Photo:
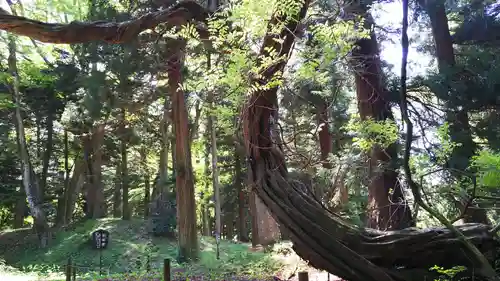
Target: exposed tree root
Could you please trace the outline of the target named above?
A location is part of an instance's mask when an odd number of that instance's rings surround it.
[[[329,271],[333,274],[351,281],[362,280],[412,280],[416,277],[421,278],[425,276],[434,277],[435,273],[428,270],[436,265],[448,268],[459,265],[467,266],[471,272],[474,267],[462,242],[447,228],[432,228],[426,229],[410,228],[398,231],[381,231],[357,228],[346,223],[338,216],[330,212],[308,194],[299,182],[290,183],[286,180],[287,174],[285,166],[277,164],[284,160],[276,150],[271,150],[255,165],[261,167],[258,172],[260,178],[255,188],[257,193],[268,206],[278,220],[289,232],[294,243],[294,250],[303,258],[309,261],[312,266]],[[498,241],[488,233],[490,226],[479,224],[465,224],[457,228],[491,260],[495,250],[499,245]]]

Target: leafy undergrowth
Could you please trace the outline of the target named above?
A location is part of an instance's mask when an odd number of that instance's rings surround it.
[[[56,234],[47,249],[39,249],[36,245],[36,237],[28,230],[6,233],[0,233],[0,258],[5,259],[5,264],[9,265],[9,272],[14,272],[16,276],[23,275],[27,278],[23,280],[63,280],[64,267],[70,257],[77,270],[78,280],[161,280],[161,275],[164,259],[171,259],[171,263],[174,279],[185,280],[185,276],[190,276],[189,280],[236,280],[235,276],[248,276],[239,280],[265,280],[279,272],[283,272],[287,262],[277,252],[255,252],[249,251],[249,245],[224,241],[220,242],[220,259],[216,260],[216,244],[214,239],[209,237],[201,237],[200,242],[200,259],[194,264],[178,264],[175,259],[177,252],[177,242],[163,238],[152,238],[147,234],[146,223],[141,220],[124,221],[114,219],[90,220],[76,226],[72,230],[62,231]],[[89,243],[90,232],[100,228],[110,231],[110,241],[107,249],[102,251],[102,261],[101,274],[99,274],[99,251],[92,249]],[[0,280],[13,280],[4,278],[0,272]],[[150,272],[145,273],[149,263]],[[275,248],[284,248],[282,244]],[[38,275],[37,279],[32,278]]]

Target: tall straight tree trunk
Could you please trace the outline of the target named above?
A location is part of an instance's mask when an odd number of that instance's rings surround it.
[[[169,102],[167,98],[165,98],[163,110],[163,115],[161,123],[161,135],[162,137],[161,142],[162,146],[161,148],[159,166],[159,180],[158,184],[159,192],[163,199],[168,194],[168,188],[167,184],[168,180],[168,163],[170,142],[169,131],[170,117],[169,106]]]
[[[129,207],[129,183],[128,174],[127,143],[127,139],[125,135],[126,109],[122,109],[121,116],[122,121],[121,126],[122,126],[121,135],[121,143],[120,147],[121,153],[121,171],[122,193],[122,220],[131,220],[131,211]]]
[[[210,236],[210,231],[209,220],[210,222],[207,205],[205,202],[203,202],[201,207],[202,223],[202,232],[203,236]]]
[[[40,187],[32,167],[26,143],[24,126],[21,111],[21,98],[19,90],[20,83],[18,74],[16,52],[16,44],[13,35],[9,35],[9,41],[8,45],[9,51],[8,61],[9,71],[13,79],[13,96],[16,106],[15,111],[17,139],[21,164],[23,186],[28,200],[28,204],[34,221],[34,227],[37,233],[41,247],[47,246],[49,239],[49,227],[47,218],[42,206],[43,202],[40,192]]]
[[[386,148],[375,145],[371,148],[369,155],[368,211],[367,218],[367,227],[385,230],[403,229],[412,225],[412,218],[410,210],[404,198],[401,185],[399,183],[397,169],[397,148],[395,143]],[[377,40],[374,32],[372,31],[369,38],[362,38],[357,41],[352,52],[353,65],[355,69],[355,81],[359,113],[362,120],[372,119],[376,121],[394,120],[389,103],[386,99],[386,91],[384,85]],[[370,14],[361,5],[355,8],[365,19],[365,24],[371,30],[374,23]]]
[[[141,163],[143,167],[144,179],[145,190],[144,188],[144,200],[143,204],[144,206],[144,210],[143,215],[146,220],[149,216],[149,212],[150,197],[150,171],[147,164],[147,150],[144,146],[140,149]]]
[[[144,176],[145,189],[144,190],[144,219],[147,219],[149,216],[149,209],[150,211],[149,205],[151,201],[150,188],[151,190],[150,175],[149,173],[146,173]]]
[[[36,154],[37,159],[40,159],[42,156],[42,149],[43,145],[42,144],[41,129],[42,125],[41,124],[41,117],[38,115],[40,114],[36,114],[36,137],[36,146],[37,156]]]
[[[177,172],[175,168],[177,166],[176,161],[177,161],[176,152],[176,140],[177,136],[170,136],[170,144],[171,148],[172,164],[173,169],[172,172],[172,177],[175,178],[176,178],[176,172]],[[171,130],[174,131],[174,129]]]
[[[469,167],[472,156],[474,155],[477,147],[472,137],[472,132],[469,123],[468,113],[466,109],[458,109],[453,105],[447,105],[446,119],[449,124],[450,136],[452,141],[461,145],[453,149],[448,166],[459,171],[464,171]],[[435,44],[436,56],[440,73],[444,75],[450,71],[456,65],[452,39],[450,33],[444,2],[438,1],[425,1],[419,0],[419,4],[426,10],[430,20]],[[489,224],[485,209],[480,209],[476,204],[471,204],[464,213],[463,222],[468,223],[472,222]],[[468,198],[460,198],[457,204],[462,213],[467,205]],[[458,181],[463,180],[463,174],[451,172]],[[457,77],[454,79],[458,80],[461,78]]]
[[[248,189],[251,190],[251,191],[249,195],[250,200],[249,200],[251,219],[251,239],[252,247],[255,248],[259,243],[259,225],[256,202],[256,198],[257,194],[253,191],[253,188]],[[251,167],[248,167],[247,171],[248,175],[248,177],[247,184],[251,187],[252,185],[253,180],[251,172]]]
[[[212,166],[212,180],[214,192],[215,204],[215,227],[216,235],[221,235],[221,204],[220,187],[218,175],[217,158],[217,153],[216,136],[213,119],[213,115],[208,119],[212,121],[210,122],[209,129],[211,132],[211,144]]]
[[[18,198],[16,202],[14,215],[13,222],[13,228],[16,229],[22,228],[24,225],[24,220],[26,208],[26,194],[23,187],[21,187],[21,189],[17,194],[19,198]]]
[[[88,174],[86,161],[79,156],[75,161],[72,175],[70,180],[69,180],[67,192],[65,194],[65,220],[62,225],[69,223],[72,218],[78,196],[81,192],[85,184],[87,174]]]
[[[102,180],[102,153],[104,137],[104,131],[105,127],[104,124],[100,124],[93,129],[91,135],[88,137],[87,146],[89,150],[87,158],[88,172],[87,208],[87,217],[95,219],[104,217],[106,213],[106,204],[104,196],[104,188]]]
[[[209,135],[210,132],[207,130],[206,138],[205,142],[204,163],[204,175],[206,180],[205,181],[205,192],[209,192],[209,181],[208,181],[210,174],[210,161],[209,156],[210,154]],[[203,235],[206,236],[211,236],[210,225],[210,217],[208,208],[209,202],[209,200],[204,199],[203,197],[201,209],[202,207],[203,227]],[[206,195],[203,196],[206,197]],[[208,128],[208,123],[207,126]]]
[[[240,145],[235,143],[235,149],[234,153],[235,163],[234,169],[235,171],[235,187],[238,193],[238,220],[237,224],[238,230],[238,240],[242,242],[249,242],[247,226],[246,207],[246,195],[245,191],[243,187],[243,175],[242,170],[241,155],[239,151],[240,149]]]
[[[59,227],[65,224],[67,220],[66,215],[66,205],[68,204],[67,199],[67,195],[69,188],[70,177],[69,154],[69,143],[68,132],[65,127],[63,135],[64,149],[64,185],[62,190],[59,196],[57,206],[57,213],[55,225]]]
[[[121,173],[122,171],[121,164],[121,160],[117,162],[115,176],[114,182],[113,203],[113,217],[116,218],[120,218],[122,215],[122,197],[121,193],[122,187]]]
[[[194,178],[191,160],[191,149],[189,141],[188,115],[184,93],[181,87],[183,81],[181,72],[183,65],[185,41],[178,40],[174,43],[181,48],[175,48],[176,52],[170,55],[168,62],[168,87],[172,98],[173,122],[176,141],[175,148],[175,155],[176,187],[177,217],[179,252],[179,261],[197,260],[199,251],[196,224],[196,209],[194,189]]]
[[[226,239],[233,240],[234,238],[234,210],[231,209],[226,212],[225,211],[224,219],[225,223],[225,227],[224,231]]]
[[[102,159],[103,153],[104,131],[105,127],[103,123],[97,127],[96,133],[92,135],[92,141],[94,150],[93,153],[93,161],[92,161],[94,181],[95,191],[94,205],[93,214],[93,218],[102,218],[106,216],[106,202],[104,196],[104,184],[102,180]]]
[[[212,171],[212,183],[214,192],[215,204],[215,229],[216,235],[221,235],[221,204],[218,167],[217,166],[217,146],[216,133],[214,111],[215,107],[214,102],[214,94],[211,90],[208,94],[209,109],[208,116],[207,128],[210,133],[211,145],[211,153],[212,159],[211,163]],[[211,58],[209,54],[207,57],[208,65],[208,69],[210,69],[210,62]]]
[[[45,149],[43,157],[42,172],[41,181],[40,185],[41,189],[40,192],[41,196],[44,196],[45,194],[47,182],[47,176],[48,170],[50,163],[50,159],[52,155],[53,147],[54,117],[52,113],[48,113],[50,114],[47,117],[47,140]]]

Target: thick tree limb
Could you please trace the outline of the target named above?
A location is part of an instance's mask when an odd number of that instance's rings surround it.
[[[90,42],[91,41],[103,41],[111,43],[120,43],[129,41],[133,39],[141,32],[155,27],[163,23],[169,27],[180,26],[191,21],[205,21],[209,15],[205,8],[193,1],[190,0],[179,3],[171,8],[146,14],[134,20],[122,22],[107,22],[99,21],[87,23],[79,22],[73,22],[69,24],[46,23],[19,16],[12,15],[0,8],[0,29],[19,35],[26,36],[39,41],[49,43],[69,44]]]

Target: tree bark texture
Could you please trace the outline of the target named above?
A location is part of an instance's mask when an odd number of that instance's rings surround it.
[[[234,156],[235,160],[235,164],[234,168],[235,172],[235,187],[238,193],[238,220],[237,224],[238,234],[238,240],[242,242],[248,242],[249,240],[248,236],[247,221],[246,211],[247,209],[247,195],[244,189],[243,181],[244,181],[242,170],[242,164],[240,150],[240,145],[236,143],[235,148]]]
[[[102,165],[103,147],[105,128],[105,124],[100,124],[95,127],[90,137],[90,143],[92,154],[90,167],[91,171],[89,175],[91,179],[88,192],[89,198],[88,206],[89,214],[91,218],[101,218],[105,217],[106,213],[106,204],[104,196],[104,186],[102,180]]]
[[[118,165],[117,163],[116,168],[114,183],[113,202],[113,217],[118,218],[122,217],[122,197],[121,193],[122,189],[122,181],[120,176],[122,170],[121,165],[121,161],[118,161]]]
[[[66,216],[66,206],[68,202],[68,196],[70,179],[70,175],[71,169],[69,165],[69,144],[68,131],[65,127],[63,136],[64,148],[64,185],[58,199],[57,208],[56,220],[55,224],[57,228],[58,227],[66,224],[67,219]]]
[[[207,126],[210,133],[210,143],[211,153],[212,183],[214,195],[215,203],[215,227],[216,235],[221,235],[221,200],[220,191],[219,176],[217,162],[217,146],[215,122],[215,117],[213,116],[214,104],[214,96],[213,92],[209,92],[209,101],[210,105],[209,108],[208,119]],[[209,58],[210,61],[210,55]]]
[[[168,163],[170,143],[169,131],[170,119],[170,104],[167,98],[165,98],[163,109],[163,115],[161,123],[161,133],[162,139],[161,143],[162,145],[160,154],[159,169],[159,178],[158,187],[159,193],[162,197],[160,198],[167,198],[166,196],[168,192],[168,188],[167,184],[168,180]]]
[[[121,138],[120,150],[121,154],[121,161],[120,165],[121,171],[122,200],[122,220],[131,220],[131,211],[129,205],[129,188],[128,169],[128,165],[127,142],[127,138],[125,135],[126,110],[122,108],[121,117],[121,128],[120,132]]]
[[[177,213],[178,240],[179,246],[179,260],[193,260],[198,258],[198,242],[196,224],[196,210],[194,188],[194,178],[191,160],[191,153],[189,139],[188,116],[184,92],[181,88],[182,82],[181,70],[184,57],[183,51],[186,43],[180,40],[176,42],[179,46],[176,52],[172,54],[167,63],[168,69],[168,87],[172,98],[173,120],[174,129],[176,140],[175,149],[176,191]]]
[[[204,167],[205,185],[204,190],[205,188],[205,192],[208,192],[209,188],[210,168],[210,158],[209,160],[210,152],[210,147],[208,139],[209,139],[208,133],[207,132],[205,139],[204,163]],[[202,207],[202,216],[203,232],[202,232],[204,236],[211,236],[210,225],[209,220],[210,222],[210,217],[208,208],[209,202],[208,198],[207,200],[206,198],[206,194],[204,194],[201,209]]]
[[[47,117],[47,128],[46,126],[47,134],[47,139],[43,157],[42,172],[40,187],[40,193],[42,197],[45,195],[46,188],[47,184],[47,176],[50,163],[50,160],[52,155],[53,145],[54,121],[54,117],[52,113],[48,113],[50,114]]]

